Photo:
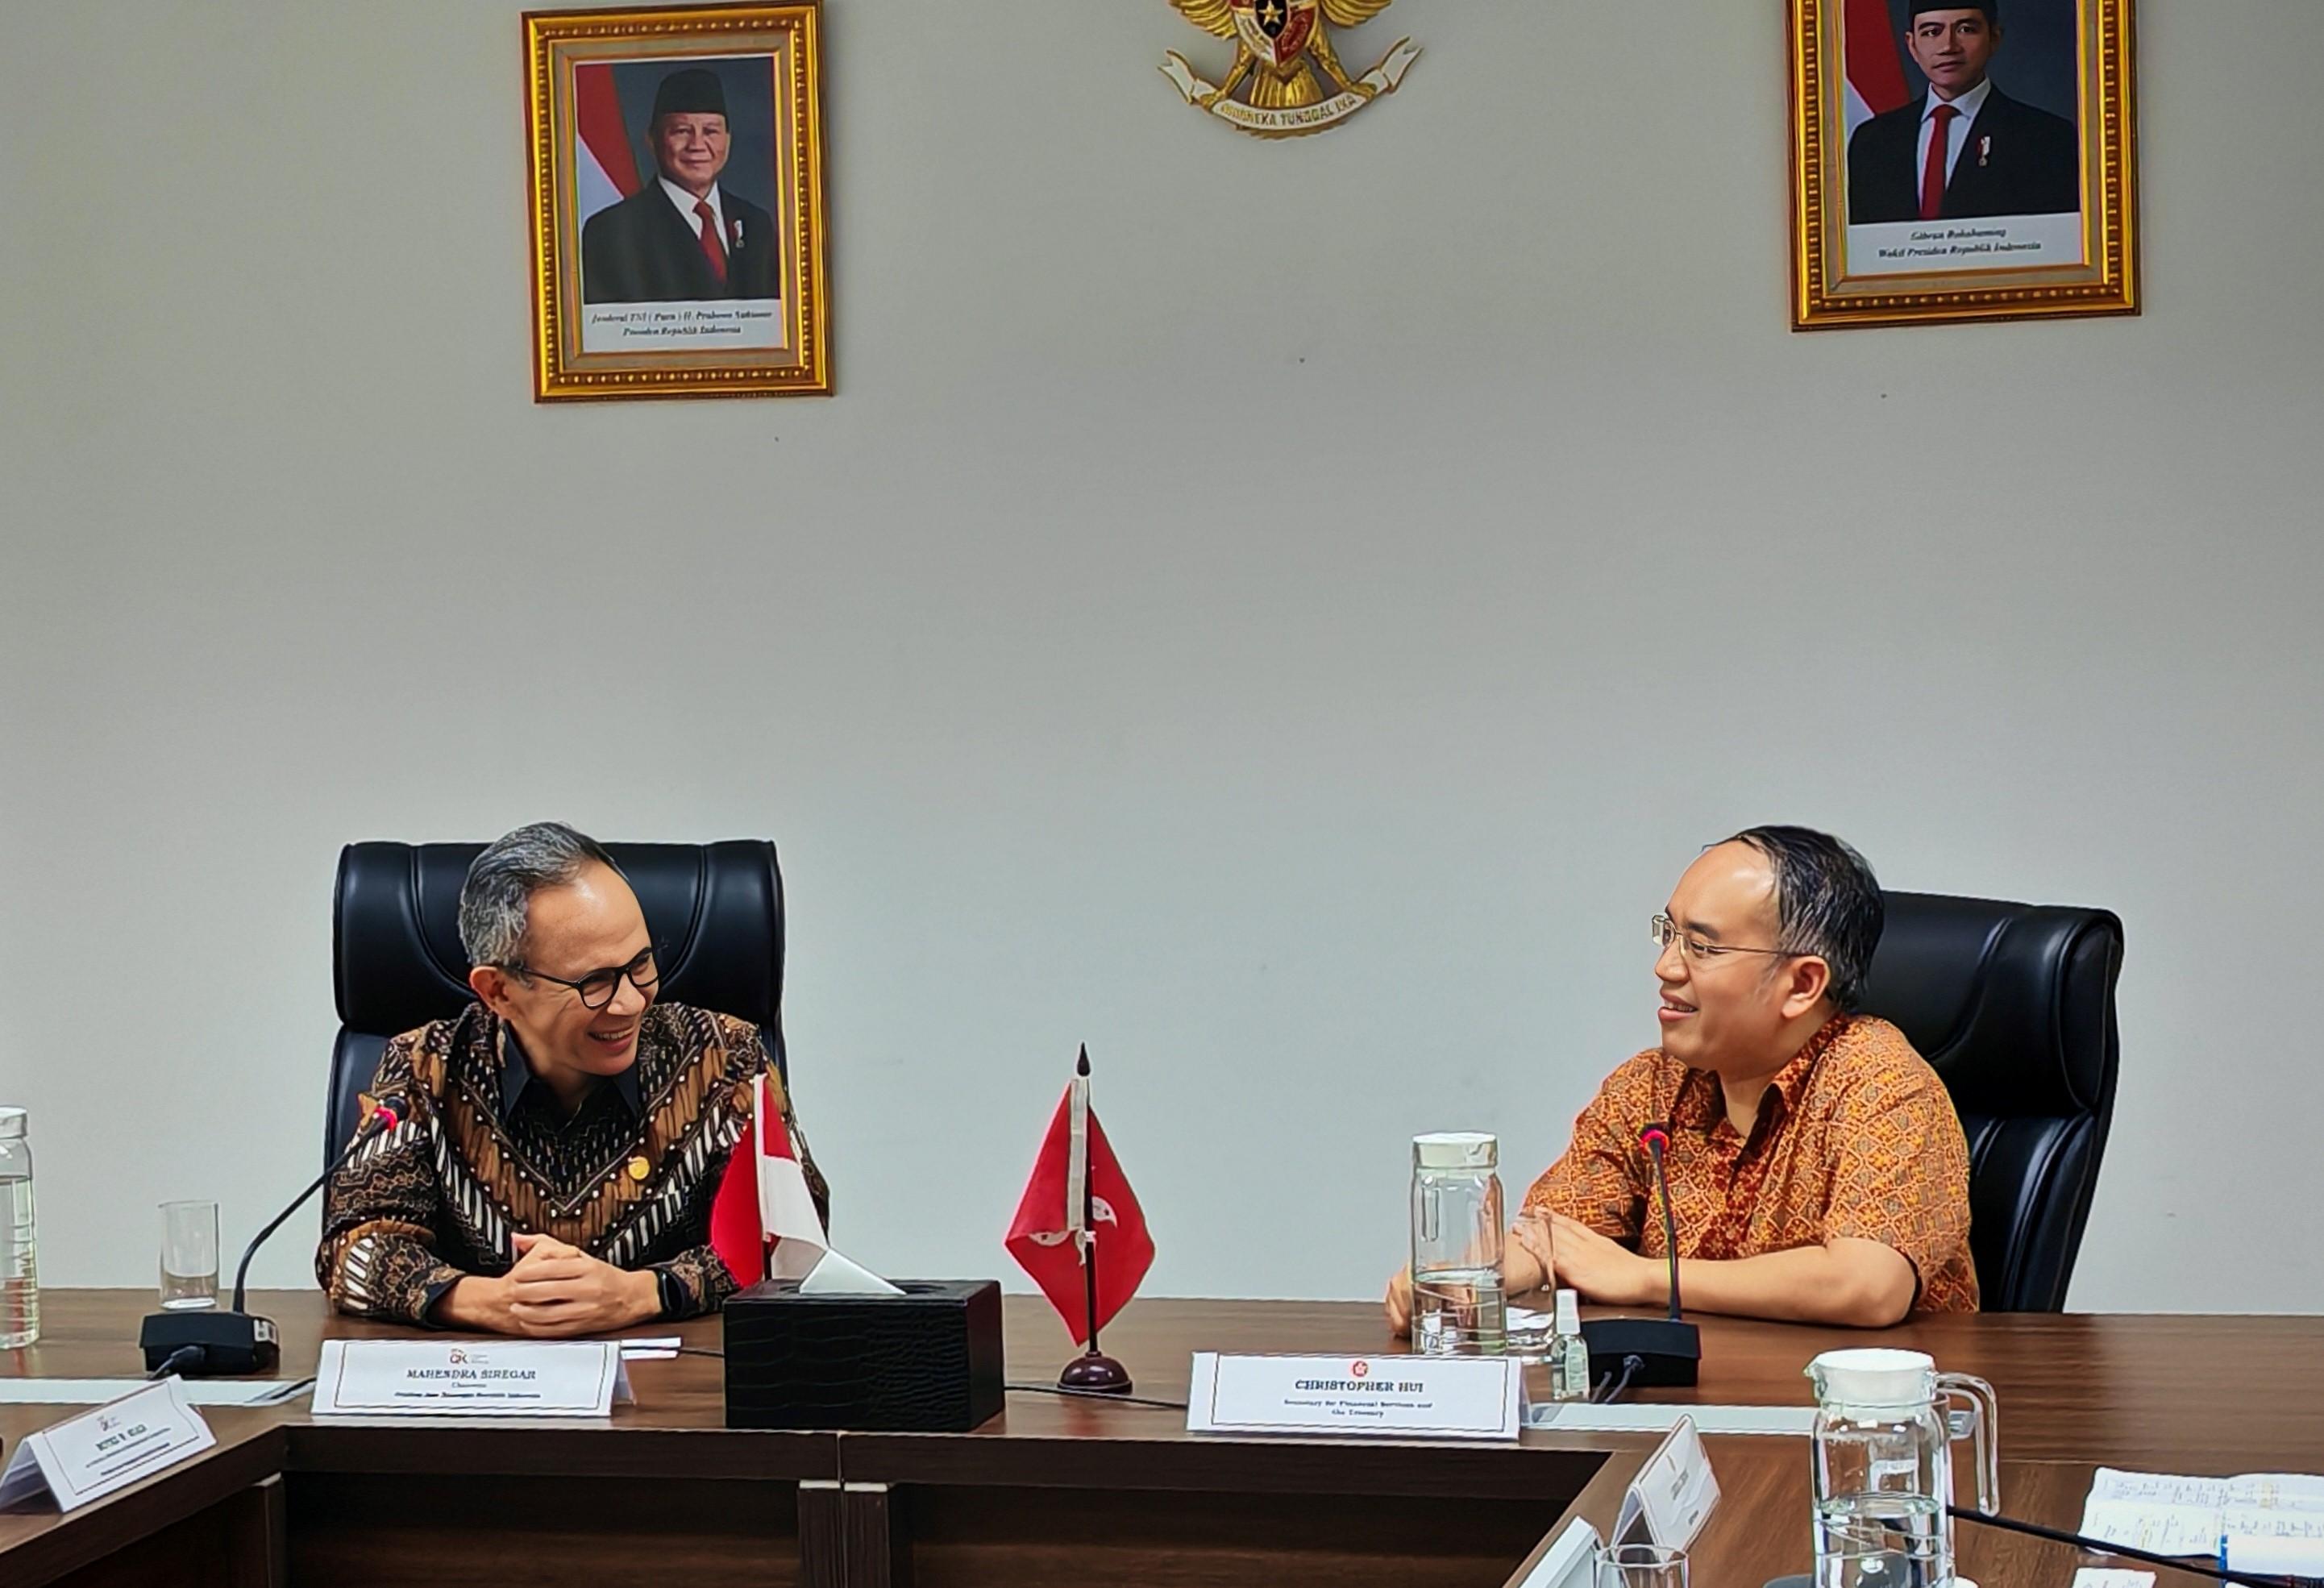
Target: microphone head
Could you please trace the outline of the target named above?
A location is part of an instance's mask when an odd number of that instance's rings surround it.
[[[1642,1128],[1638,1135],[1639,1144],[1649,1151],[1658,1155],[1667,1149],[1669,1139],[1665,1129],[1661,1123],[1651,1123]]]
[[[403,1121],[408,1110],[406,1100],[400,1095],[391,1095],[373,1100],[371,1110],[364,1122],[365,1126],[382,1132],[393,1130]]]

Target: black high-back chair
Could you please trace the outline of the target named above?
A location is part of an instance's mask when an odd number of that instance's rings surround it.
[[[1943,1078],[1960,1115],[1970,1150],[1971,1247],[1985,1309],[1993,1311],[2061,1312],[2089,1212],[2114,1103],[2119,1057],[2115,992],[2123,950],[2122,923],[2110,911],[1889,891],[1885,930],[1869,974],[1864,1011],[1895,1022]]]
[[[456,924],[457,900],[468,867],[484,845],[368,842],[343,848],[334,891],[334,981],[340,1029],[333,1049],[324,1142],[326,1161],[351,1139],[359,1121],[359,1094],[371,1082],[386,1039],[430,1020],[455,1015],[472,1000]],[[658,996],[755,1021],[778,1071],[788,1074],[779,1018],[785,928],[781,882],[774,845],[764,840],[733,840],[706,845],[609,844],[608,847],[639,898],[662,973]]]

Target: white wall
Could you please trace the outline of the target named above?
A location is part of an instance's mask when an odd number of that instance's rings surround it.
[[[775,836],[792,891],[789,1021],[801,1105],[838,1192],[840,1239],[893,1272],[1016,1276],[998,1242],[1077,1041],[1092,1044],[1102,1111],[1154,1219],[1157,1292],[1366,1297],[1398,1256],[1407,1135],[1453,1124],[1500,1130],[1517,1180],[1552,1156],[1596,1077],[1653,1033],[1645,921],[1698,843],[1760,818],[1826,824],[1859,843],[1892,885],[2111,905],[2127,922],[2121,1103],[2073,1300],[2097,1309],[2324,1307],[2318,1020],[2319,515],[2324,7],[2310,0],[2153,0],[2142,10],[2148,313],[2135,320],[1793,336],[1786,328],[1784,37],[1780,0],[1406,0],[1345,50],[1366,60],[1404,32],[1427,47],[1402,93],[1328,137],[1268,146],[1201,119],[1153,69],[1162,50],[1207,47],[1161,0],[828,0],[836,399],[540,408],[530,402],[519,5],[447,0],[375,5],[93,3],[9,7],[0,170],[0,1094],[33,1108],[46,1273],[60,1284],[151,1282],[158,1198],[213,1194],[242,1233],[312,1171],[329,1033],[328,882],[346,839],[474,837],[552,815],[613,837]],[[302,1238],[261,1260],[265,1282],[303,1282]]]

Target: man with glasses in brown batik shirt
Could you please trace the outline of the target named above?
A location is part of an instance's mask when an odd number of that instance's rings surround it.
[[[391,1039],[366,1098],[402,1098],[402,1120],[361,1149],[328,1183],[317,1274],[341,1311],[451,1328],[546,1337],[584,1334],[716,1310],[736,1284],[708,1243],[709,1211],[730,1153],[749,1133],[755,1079],[765,1074],[819,1211],[827,1215],[827,1193],[752,1023],[656,1000],[659,972],[636,897],[604,848],[571,828],[553,822],[520,828],[488,846],[471,865],[460,899],[459,925],[476,1002],[461,1013]]]
[[[1704,851],[1653,920],[1661,1043],[1618,1066],[1576,1122],[1569,1150],[1532,1186],[1505,1254],[1505,1283],[1512,1295],[1554,1284],[1600,1303],[1640,1308],[1667,1302],[1667,1251],[1642,1131],[1663,1128],[1684,1303],[1694,1309],[1786,1321],[1865,1326],[1895,1325],[1912,1312],[1975,1311],[1979,1295],[1969,1248],[1969,1162],[1963,1131],[1944,1085],[1896,1027],[1858,1009],[1885,918],[1884,896],[1864,858],[1840,840],[1801,826],[1753,827]],[[1399,1274],[1386,1298],[1390,1323],[1401,1334],[1410,1321],[1410,1279]]]

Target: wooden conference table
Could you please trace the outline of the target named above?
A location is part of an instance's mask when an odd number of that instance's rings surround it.
[[[315,1422],[303,1407],[206,1408],[217,1449],[67,1518],[47,1509],[0,1515],[0,1586],[186,1583],[212,1588],[392,1584],[795,1584],[835,1588],[1330,1583],[1422,1588],[1512,1583],[1570,1515],[1609,1529],[1621,1492],[1654,1436],[1529,1432],[1517,1447],[1189,1436],[1178,1410],[1011,1392],[1004,1416],[969,1435],[836,1435],[726,1431],[718,1362],[694,1356],[632,1365],[638,1402],[604,1421],[540,1426]],[[2098,1463],[2202,1473],[2324,1469],[2324,1318],[2066,1316],[1950,1316],[1873,1335],[1704,1318],[1702,1386],[1645,1398],[1714,1403],[1806,1404],[1803,1364],[1823,1348],[1881,1342],[1928,1351],[1943,1368],[1988,1378],[2000,1392],[2003,1505],[2013,1514],[2070,1528]],[[1148,1396],[1184,1399],[1193,1350],[1391,1353],[1378,1306],[1367,1304],[1146,1299],[1133,1304],[1105,1338]],[[1747,1588],[1811,1565],[1805,1440],[1716,1436],[1708,1442],[1724,1497],[1692,1555],[1693,1588]],[[147,1291],[48,1291],[42,1343],[0,1357],[0,1376],[132,1377]],[[2083,1558],[2071,1549],[1962,1527],[1962,1570],[1987,1588],[2065,1588]],[[253,1299],[284,1328],[284,1376],[308,1375],[323,1338],[395,1333],[329,1316],[318,1294],[286,1292]],[[1012,1382],[1047,1382],[1071,1350],[1038,1298],[1010,1298],[1007,1348]],[[0,1418],[8,1446],[69,1408],[7,1404]],[[716,1349],[719,1323],[680,1325],[689,1345]]]

